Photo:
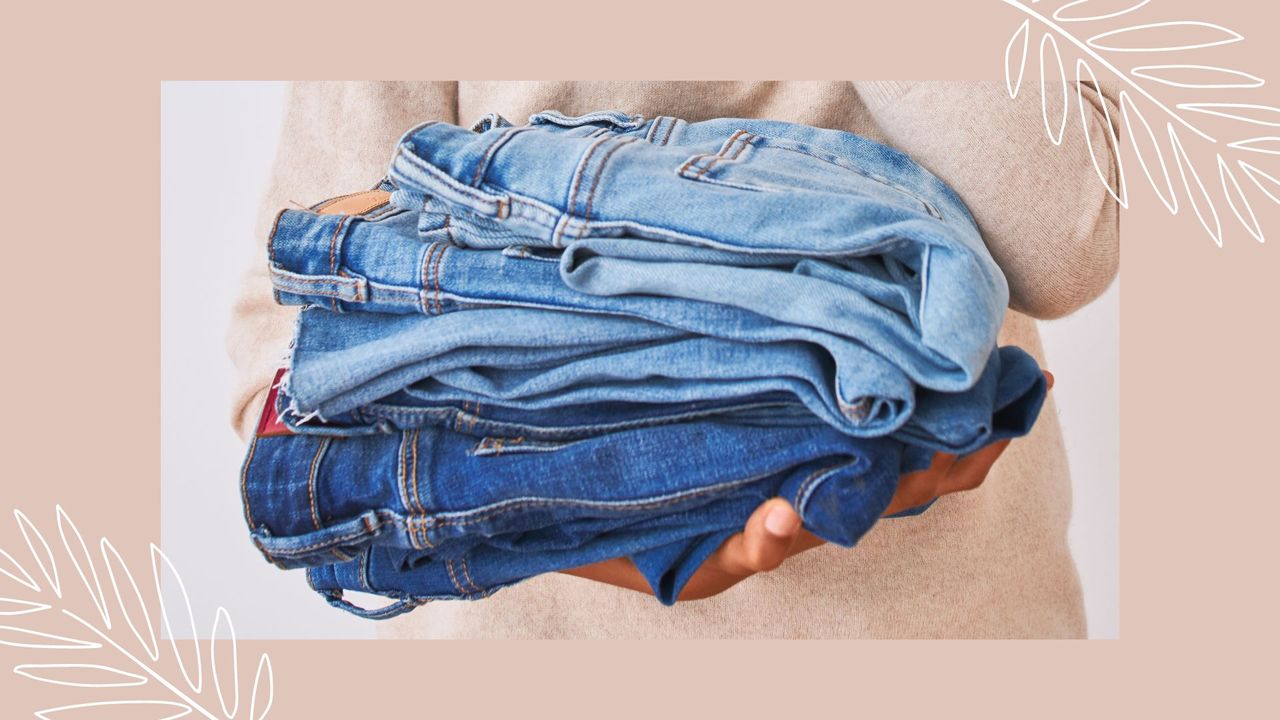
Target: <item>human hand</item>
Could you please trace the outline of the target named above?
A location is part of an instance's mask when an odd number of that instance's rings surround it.
[[[755,574],[774,570],[789,557],[821,545],[824,541],[801,527],[802,520],[788,502],[781,498],[771,498],[758,507],[749,518],[742,531],[730,537],[696,571],[678,597],[679,601],[702,599],[716,595]],[[894,496],[882,516],[889,516],[926,503],[943,495],[974,489],[982,484],[993,465],[1011,441],[1003,440],[964,456],[936,453],[928,469],[901,476]],[[629,558],[622,557],[562,571],[567,574],[651,594],[651,588]],[[1044,370],[1049,388],[1053,388],[1054,376]]]

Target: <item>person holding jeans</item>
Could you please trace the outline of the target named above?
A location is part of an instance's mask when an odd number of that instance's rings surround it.
[[[1085,625],[1079,582],[1066,543],[1071,488],[1052,396],[1030,436],[960,458],[940,454],[930,469],[904,477],[887,515],[944,496],[922,515],[882,521],[852,550],[825,545],[800,530],[798,517],[783,500],[768,501],[699,570],[674,608],[659,605],[628,560],[619,559],[531,579],[480,602],[436,602],[378,626],[382,637],[554,637],[558,638],[795,637],[1084,637]],[[387,153],[406,128],[430,119],[466,125],[492,111],[515,120],[550,108],[571,116],[607,107],[648,116],[768,118],[854,132],[904,151],[955,189],[975,216],[991,254],[1009,279],[1010,303],[997,343],[1022,347],[1045,366],[1034,319],[1062,317],[1087,303],[1107,288],[1119,265],[1117,205],[1098,180],[1084,135],[1078,131],[1055,147],[1044,135],[1038,92],[1025,91],[1012,101],[998,82],[464,82],[358,83],[300,83],[292,87],[273,176],[260,212],[257,243],[264,244],[274,211],[293,202],[310,202],[368,187],[385,174]],[[277,306],[259,253],[243,281],[227,343],[240,374],[232,417],[240,436],[249,438],[279,359],[288,346],[296,309]],[[1087,127],[1094,148],[1108,148],[1102,107],[1095,107]],[[1114,178],[1113,159],[1103,156],[1098,165]]]

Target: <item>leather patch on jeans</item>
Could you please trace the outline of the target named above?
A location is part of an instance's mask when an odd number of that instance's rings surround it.
[[[269,437],[296,434],[282,422],[276,410],[277,400],[282,379],[286,371],[284,368],[279,368],[275,374],[260,416],[255,433],[256,437]]]
[[[333,214],[362,215],[389,203],[390,199],[390,192],[382,190],[371,190],[364,192],[335,198],[323,204],[315,211],[319,214]]]

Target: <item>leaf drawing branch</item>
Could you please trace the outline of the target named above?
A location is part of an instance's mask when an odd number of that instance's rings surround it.
[[[36,710],[33,716],[46,720],[75,717],[102,708],[128,709],[131,717],[171,720],[193,714],[211,720],[266,719],[274,699],[274,680],[270,658],[265,652],[259,657],[247,703],[241,703],[239,662],[234,628],[227,610],[219,606],[206,642],[201,643],[187,590],[172,562],[158,546],[150,545],[151,582],[141,587],[113,543],[102,537],[93,553],[69,515],[58,505],[55,510],[60,545],[56,551],[36,525],[20,509],[13,512],[28,553],[23,562],[0,547],[0,645],[29,650],[52,650],[74,653],[76,663],[27,662],[14,665],[12,672],[31,681],[56,686],[88,688],[100,693],[103,699]],[[84,616],[72,609],[70,593],[90,601],[93,611]],[[169,652],[181,678],[165,676],[159,661]],[[167,598],[161,590],[162,579],[173,583],[181,602]],[[230,653],[230,672],[220,671],[218,655]],[[189,629],[191,640],[178,640],[173,628]],[[152,597],[160,615],[153,619],[146,596]],[[157,620],[168,639],[166,648],[157,632]],[[212,683],[205,683],[205,654]],[[86,653],[93,654],[93,662],[81,661]]]
[[[1262,128],[1280,128],[1280,106],[1217,100],[1222,91],[1255,90],[1265,85],[1265,79],[1240,70],[1214,65],[1167,62],[1144,63],[1124,71],[1118,65],[1120,56],[1171,58],[1171,53],[1195,53],[1244,40],[1241,34],[1214,23],[1191,20],[1138,21],[1104,31],[1098,23],[1115,19],[1132,20],[1152,5],[1151,0],[1074,0],[1059,5],[1051,13],[1037,0],[1000,0],[1026,16],[1014,31],[1004,50],[1006,88],[1011,99],[1022,91],[1033,47],[1038,69],[1045,132],[1052,143],[1060,146],[1069,126],[1071,97],[1068,87],[1074,83],[1080,123],[1098,177],[1119,206],[1129,208],[1128,182],[1116,129],[1120,124],[1146,180],[1165,207],[1174,214],[1188,205],[1204,230],[1219,247],[1223,245],[1225,209],[1258,243],[1266,240],[1253,204],[1268,201],[1280,204],[1280,179],[1248,161],[1266,155],[1280,155],[1280,133]],[[1101,108],[1115,167],[1114,187],[1100,162],[1090,134],[1088,114],[1093,107]],[[1186,132],[1216,153],[1215,166],[1202,172],[1191,159],[1183,139]],[[1160,86],[1202,91],[1213,101],[1166,103],[1158,97]],[[1102,97],[1096,67],[1120,86],[1117,119]],[[1229,120],[1242,136],[1220,140],[1201,126],[1204,119]],[[1071,84],[1061,47],[1071,48],[1076,60]],[[1085,92],[1097,95],[1087,102]]]

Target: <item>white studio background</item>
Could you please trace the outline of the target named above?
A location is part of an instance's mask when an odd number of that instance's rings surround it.
[[[167,82],[161,86],[161,456],[162,546],[181,574],[197,617],[212,617],[220,605],[227,608],[241,638],[372,638],[373,624],[330,608],[308,588],[300,572],[282,572],[264,561],[249,541],[236,481],[245,448],[229,427],[229,402],[234,372],[224,348],[224,337],[240,276],[262,246],[252,238],[258,203],[265,188],[280,130],[286,87],[276,82]],[[1119,357],[1119,281],[1102,298],[1067,319],[1040,323],[1048,364],[1058,379],[1056,397],[1073,479],[1074,509],[1070,539],[1083,584],[1091,638],[1118,637]]]

